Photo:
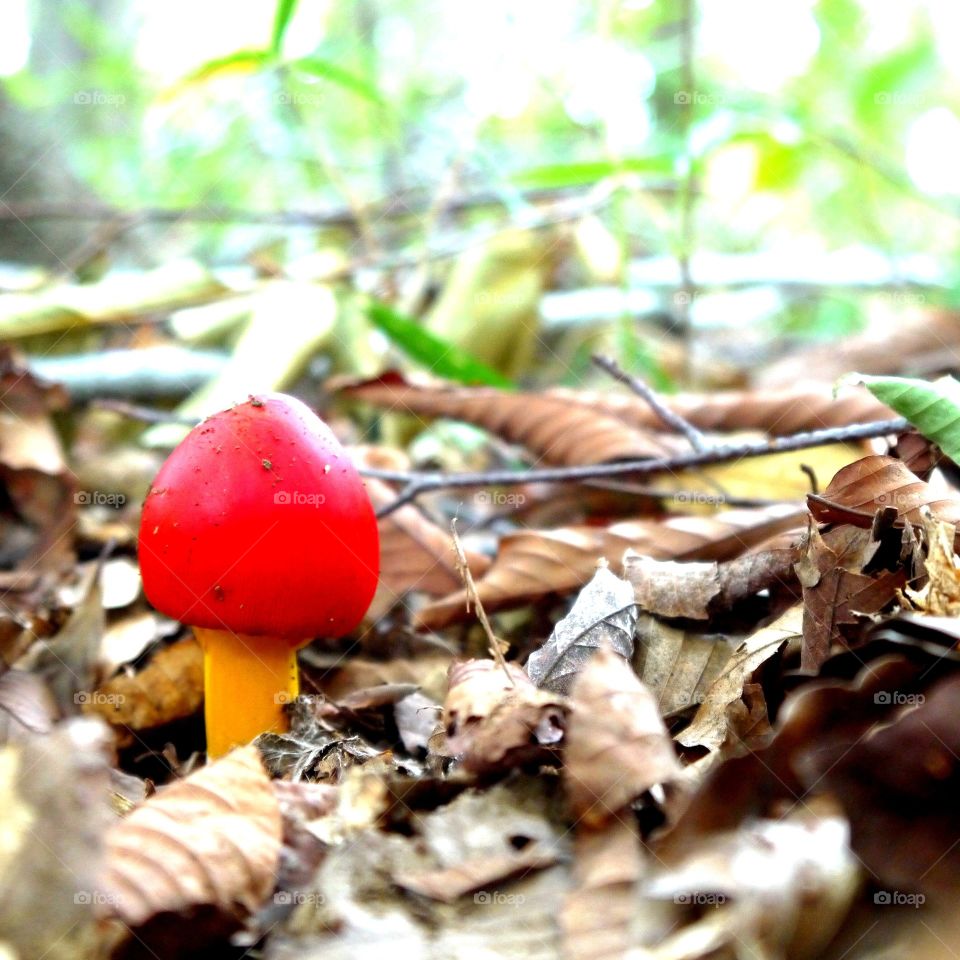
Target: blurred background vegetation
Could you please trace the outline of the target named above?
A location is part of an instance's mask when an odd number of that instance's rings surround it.
[[[435,0],[285,0],[241,4],[217,0],[5,0],[0,61],[0,333],[45,356],[78,352],[77,320],[162,319],[160,340],[234,346],[251,315],[300,313],[300,329],[273,346],[290,356],[260,377],[279,387],[323,351],[329,368],[371,374],[399,359],[462,380],[578,382],[599,345],[667,390],[691,381],[726,386],[804,341],[848,336],[954,301],[960,205],[960,7],[948,0],[882,3],[865,0],[536,0],[463,3]],[[247,353],[259,358],[275,338],[262,336]],[[127,328],[106,346],[131,346]],[[310,327],[329,308],[329,325]]]

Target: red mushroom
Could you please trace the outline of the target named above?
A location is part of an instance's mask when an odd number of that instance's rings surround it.
[[[379,549],[376,517],[360,476],[329,428],[299,400],[280,394],[260,395],[210,417],[194,428],[163,464],[144,503],[139,538],[140,564],[146,596],[157,609],[194,628],[205,659],[205,709],[208,755],[217,756],[267,730],[286,730],[284,704],[298,695],[296,650],[317,636],[343,636],[358,625],[371,602],[378,580]]]

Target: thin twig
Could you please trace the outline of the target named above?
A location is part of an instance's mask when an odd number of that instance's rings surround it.
[[[632,391],[645,400],[665,425],[686,437],[694,450],[701,451],[707,449],[708,445],[702,433],[688,421],[663,403],[652,388],[640,379],[627,373],[611,358],[601,355],[594,355],[592,359],[594,363],[615,379],[629,387]]]
[[[456,529],[456,517],[450,521],[452,539],[457,558],[457,569],[464,583],[467,599],[468,610],[471,602],[487,637],[489,651],[494,659],[506,675],[511,685],[515,685],[504,657],[501,642],[494,634],[481,601]]]
[[[91,400],[91,406],[113,412],[125,417],[145,423],[156,424],[180,424],[192,427],[199,423],[199,418],[183,416],[173,412],[129,403],[125,401],[105,398]]]
[[[582,482],[599,478],[650,474],[688,469],[700,466],[804,449],[836,443],[880,437],[901,432],[910,426],[904,417],[799,433],[767,440],[714,446],[707,449],[665,458],[623,461],[591,465],[523,470],[502,470],[455,473],[400,471],[360,468],[362,475],[405,485],[398,497],[379,511],[379,516],[385,516],[424,493],[438,490],[477,487],[518,485],[537,482]]]

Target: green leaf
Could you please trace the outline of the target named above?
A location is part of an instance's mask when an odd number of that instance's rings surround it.
[[[332,62],[315,57],[304,57],[289,62],[285,65],[288,70],[323,79],[335,84],[380,106],[386,105],[386,100],[377,88],[366,80]]]
[[[241,50],[222,57],[210,60],[202,64],[178,80],[162,94],[167,97],[178,95],[186,88],[194,84],[203,82],[222,73],[235,72],[254,72],[263,68],[273,62],[273,55],[269,51],[257,50]]]
[[[906,378],[871,376],[853,374],[842,382],[863,383],[876,398],[904,417],[928,439],[937,444],[948,458],[960,464],[960,382],[949,375],[932,382]]]
[[[273,25],[271,41],[271,49],[275,55],[279,55],[287,28],[297,6],[297,0],[277,0]]]
[[[366,314],[374,325],[408,356],[439,376],[466,384],[482,384],[512,389],[512,382],[479,360],[420,326],[417,322],[381,302],[373,301],[366,308]]]
[[[559,189],[592,184],[612,175],[629,172],[661,175],[666,176],[672,173],[672,157],[664,154],[643,158],[627,158],[619,161],[601,160],[548,165],[527,169],[514,174],[510,179],[517,186],[534,189]]]

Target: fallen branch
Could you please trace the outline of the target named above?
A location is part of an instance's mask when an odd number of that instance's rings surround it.
[[[447,489],[493,486],[506,486],[540,482],[582,482],[606,477],[637,476],[688,469],[700,466],[804,449],[831,444],[886,436],[904,431],[911,425],[903,417],[886,420],[800,433],[767,440],[720,445],[703,450],[666,458],[614,462],[594,465],[537,469],[453,473],[384,470],[369,468],[360,468],[361,475],[404,485],[397,497],[378,511],[378,517],[385,516],[424,493]]]
[[[646,401],[651,408],[665,425],[686,437],[692,448],[697,451],[705,450],[707,445],[703,434],[687,420],[664,404],[650,386],[643,381],[627,373],[611,358],[600,355],[593,355],[593,362],[612,377],[627,386],[635,393]]]

